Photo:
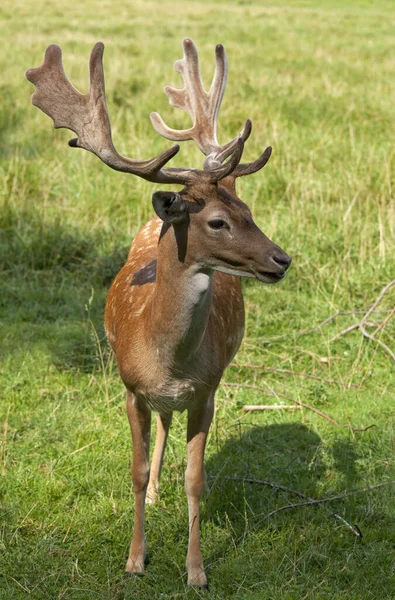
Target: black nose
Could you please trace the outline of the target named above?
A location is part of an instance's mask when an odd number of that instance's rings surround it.
[[[272,257],[273,261],[279,265],[285,270],[287,270],[290,265],[292,261],[291,257],[288,256],[285,252],[281,252],[281,253],[277,252],[276,254],[272,255]]]

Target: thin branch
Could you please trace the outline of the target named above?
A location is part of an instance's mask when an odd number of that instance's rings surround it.
[[[376,329],[373,333],[373,335],[376,335],[381,329],[385,327],[385,326],[395,313],[395,305],[394,307],[380,325],[378,325]]]
[[[375,337],[374,334],[369,334],[366,330],[363,321],[359,324],[359,328],[364,337],[365,337],[375,342],[381,346],[389,354],[393,361],[395,361],[395,353],[393,353],[391,349],[383,342]]]
[[[304,499],[304,502],[285,505],[274,510],[267,514],[260,520],[256,526],[258,526],[261,522],[282,511],[303,506],[323,504],[345,498],[349,495],[362,493],[390,485],[395,484],[395,480],[380,483],[375,485],[360,489],[347,490],[347,491],[341,494],[320,499],[315,499],[308,496],[297,490],[266,480],[233,476],[225,476],[224,479],[238,481],[266,486],[296,495],[300,498]],[[331,512],[331,515],[341,521],[358,537],[363,537],[360,529],[356,524],[354,527],[342,517],[336,513]]]
[[[331,321],[339,316],[354,314],[365,313],[367,309],[358,309],[351,311],[337,311],[332,315],[328,317],[321,322],[315,327],[299,331],[294,333],[294,335],[306,335],[317,331]]]
[[[359,526],[355,522],[354,526],[353,526],[340,515],[336,513],[331,513],[334,517],[342,522],[347,527],[358,537],[362,538],[363,536],[362,532]]]
[[[246,478],[234,476],[224,476],[225,480],[241,481],[254,484],[259,484],[290,493],[310,501],[282,507],[276,511],[272,511],[259,520],[251,527],[250,531],[256,530],[262,523],[265,520],[280,510],[284,510],[301,506],[312,505],[313,499],[298,491],[287,487],[281,484],[274,483],[267,480],[259,480],[251,478]],[[366,488],[350,490],[340,495],[335,496],[315,502],[315,504],[323,504],[330,501],[343,498],[354,493],[362,493],[380,488],[386,486],[395,484],[395,480],[391,480],[377,484]],[[336,513],[329,513],[344,524],[358,537],[362,539],[363,535],[357,523],[353,526],[348,523],[345,519]],[[228,546],[224,549],[212,555],[210,558],[211,562],[218,556],[225,552]],[[245,533],[232,541],[234,546],[243,540],[246,534]],[[217,479],[218,476],[209,476],[210,479]]]
[[[304,502],[293,504],[285,505],[274,510],[264,516],[261,520],[266,520],[277,513],[289,509],[296,508],[302,506],[312,505],[316,505],[334,501],[347,497],[348,495],[362,493],[369,491],[388,485],[394,484],[395,480],[390,480],[392,481],[382,483],[364,488],[347,491],[345,493],[316,500],[311,498],[305,497],[308,499]],[[340,516],[332,512],[331,514],[337,518]],[[362,537],[362,533],[356,533],[357,537]],[[346,524],[352,529],[353,529],[348,523]],[[341,516],[339,520],[344,520]]]
[[[308,373],[295,371],[287,369],[282,369],[264,366],[265,365],[255,365],[248,363],[244,364],[236,363],[232,363],[228,366],[233,367],[244,368],[248,368],[267,371],[272,372],[281,373],[299,376],[328,383],[332,383],[341,386],[360,388],[360,385],[356,384],[346,384],[341,381],[330,379],[328,379],[310,374]]]
[[[359,328],[359,323],[355,323],[342,330],[337,334],[330,339],[329,342],[330,343],[340,338],[341,337],[345,334],[351,331]]]
[[[395,285],[395,280],[392,280],[383,288],[375,301],[370,308],[359,322],[344,329],[334,336],[330,341],[331,342],[335,341],[348,332],[358,328],[364,337],[380,345],[389,355],[395,362],[395,353],[383,342],[375,337],[375,334],[384,328],[395,312],[395,307],[389,311],[387,311],[387,316],[380,325],[376,326],[376,330],[371,334],[367,332],[366,328],[368,326],[368,319],[382,300],[387,291],[393,286]]]
[[[281,484],[271,482],[271,481],[263,479],[258,479],[246,477],[236,476],[223,476],[223,479],[227,480],[244,482],[252,484],[256,484],[265,486],[269,487],[286,492],[291,493],[299,497],[305,499],[309,497],[304,494],[296,490],[287,487]],[[213,478],[215,476],[209,476]]]
[[[335,319],[339,316],[342,316],[358,314],[364,314],[368,312],[369,308],[362,308],[349,311],[337,311],[333,314],[325,319],[317,325],[311,328],[298,331],[294,331],[262,340],[263,343],[269,343],[273,342],[293,336],[307,335],[315,332],[319,330],[331,321]],[[390,311],[382,310],[384,311],[376,311],[386,313]],[[251,339],[257,339],[255,338],[248,338]]]
[[[250,412],[256,411],[275,410],[300,410],[301,408],[302,407],[295,405],[277,404],[275,405],[245,405],[243,406],[243,410]]]
[[[385,286],[381,291],[379,295],[376,300],[366,314],[362,320],[365,321],[372,313],[381,301],[387,291],[394,285],[395,285],[395,279],[394,279]]]
[[[291,402],[314,412],[334,425],[339,426],[339,423],[324,413],[313,407],[298,400],[285,395],[284,394],[275,392],[258,386],[246,384],[232,383],[223,381],[222,384],[232,387],[252,389],[264,393],[264,394],[274,396],[279,398],[283,398]]]
[[[362,428],[358,428],[351,425],[342,425],[331,417],[311,406],[296,399],[280,393],[257,386],[248,384],[230,383],[232,382],[221,381],[222,384],[232,387],[252,389],[264,393],[264,394],[286,399],[292,403],[311,411],[315,413],[319,416],[327,420],[336,426],[341,426],[348,427],[355,432],[363,432],[376,426],[375,424],[370,425]],[[250,405],[244,405],[242,410],[251,411]],[[251,410],[259,411],[261,405],[255,405]]]

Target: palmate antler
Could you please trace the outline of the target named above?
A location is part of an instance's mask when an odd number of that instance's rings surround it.
[[[138,175],[151,181],[162,180],[161,168],[178,152],[179,146],[172,147],[151,160],[139,161],[124,157],[117,153],[112,142],[111,128],[106,105],[104,78],[102,59],[104,48],[103,43],[97,43],[93,48],[90,59],[90,88],[88,94],[82,95],[71,85],[66,76],[63,69],[61,48],[56,45],[52,45],[47,48],[43,64],[39,68],[29,69],[26,73],[26,78],[36,86],[36,90],[32,96],[32,103],[53,119],[55,128],[68,128],[77,134],[78,138],[70,140],[69,146],[83,148],[95,154],[106,164],[116,170]]]
[[[197,49],[192,40],[187,38],[183,41],[184,58],[175,62],[174,69],[181,74],[184,80],[184,89],[176,89],[169,86],[165,87],[165,92],[168,96],[171,105],[183,109],[191,116],[193,123],[192,127],[186,130],[176,130],[168,127],[158,113],[151,113],[150,117],[154,128],[159,134],[168,139],[175,141],[193,140],[206,157],[204,164],[205,171],[218,167],[235,149],[240,139],[245,142],[251,133],[252,123],[248,118],[239,136],[222,146],[217,142],[216,131],[218,114],[225,89],[228,69],[225,49],[221,44],[217,45],[215,50],[216,60],[216,68],[210,89],[207,93],[204,88],[200,73]],[[262,168],[269,160],[272,150],[270,145],[259,158],[254,162],[237,166],[231,174],[235,177],[251,174]]]

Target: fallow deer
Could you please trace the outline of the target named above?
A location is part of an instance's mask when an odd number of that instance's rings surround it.
[[[184,78],[184,89],[165,88],[171,104],[185,110],[192,117],[193,125],[189,130],[177,131],[168,127],[157,113],[151,113],[152,123],[157,132],[166,138],[177,141],[193,140],[205,156],[203,170],[163,167],[179,150],[178,144],[151,160],[139,161],[119,155],[114,148],[106,104],[102,59],[104,48],[102,43],[95,44],[90,59],[90,90],[83,96],[70,84],[63,71],[61,49],[54,45],[48,47],[43,64],[27,71],[26,76],[36,87],[31,102],[53,119],[55,128],[66,127],[79,136],[69,142],[69,146],[87,149],[115,170],[131,173],[154,183],[184,185],[180,192],[156,191],[153,195],[153,207],[158,216],[142,227],[133,242],[126,262],[111,286],[105,308],[105,326],[109,342],[116,356],[120,374],[127,391],[127,410],[133,442],[132,478],[135,498],[133,535],[126,567],[126,574],[143,574],[145,556],[144,509],[146,501],[153,504],[159,490],[159,482],[164,453],[173,411],[188,411],[187,440],[187,462],[185,481],[189,515],[189,540],[186,563],[189,584],[206,588],[207,583],[200,546],[200,498],[205,485],[204,454],[207,436],[214,411],[214,395],[224,370],[238,350],[244,333],[244,309],[240,277],[250,277],[269,284],[282,280],[291,261],[288,255],[264,235],[254,222],[249,208],[238,198],[235,188],[236,178],[254,173],[266,165],[271,153],[271,146],[253,163],[240,164],[244,144],[251,131],[251,121],[247,120],[241,134],[221,147],[216,136],[217,118],[227,79],[227,58],[222,44],[216,47],[216,69],[209,92],[205,91],[200,74],[196,47],[190,38],[183,41],[184,57],[175,63],[175,68]],[[149,463],[151,410],[158,411],[156,438],[151,467]]]

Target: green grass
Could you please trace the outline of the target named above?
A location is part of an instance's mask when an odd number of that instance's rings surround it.
[[[2,9],[0,133],[1,179],[0,238],[0,423],[0,599],[135,599],[202,597],[220,599],[394,599],[395,488],[390,485],[321,506],[295,508],[265,519],[266,513],[299,500],[290,494],[229,477],[266,479],[319,498],[394,480],[394,365],[384,350],[355,331],[331,343],[334,334],[358,319],[358,315],[341,315],[314,333],[298,337],[295,332],[313,327],[333,313],[369,307],[386,283],[394,279],[395,91],[395,11],[392,1],[288,0],[223,2],[74,2],[63,4],[47,1],[18,1]],[[78,89],[86,90],[88,55],[95,41],[104,40],[107,96],[117,150],[134,158],[148,158],[171,145],[154,133],[147,115],[156,109],[172,127],[187,127],[189,118],[169,106],[162,86],[181,83],[171,64],[181,56],[181,39],[190,35],[198,45],[205,81],[212,73],[214,44],[225,44],[231,69],[220,118],[219,140],[231,139],[248,116],[255,125],[245,153],[251,161],[270,143],[275,151],[264,172],[240,181],[240,196],[250,205],[262,229],[294,258],[288,278],[275,288],[248,281],[244,284],[248,330],[236,361],[309,373],[340,382],[340,386],[293,375],[230,367],[224,381],[267,388],[314,406],[340,422],[337,427],[308,410],[244,414],[241,405],[277,401],[252,389],[222,385],[217,393],[216,412],[205,457],[211,493],[203,503],[202,546],[211,586],[207,594],[187,589],[184,565],[187,541],[187,510],[183,484],[185,464],[185,415],[176,415],[169,440],[160,503],[146,512],[150,563],[143,579],[124,581],[123,574],[131,533],[133,506],[129,472],[131,445],[122,385],[104,339],[102,320],[106,291],[140,225],[153,215],[150,199],[155,185],[109,170],[90,154],[67,148],[70,131],[52,131],[50,119],[28,104],[33,88],[23,77],[24,69],[40,65],[46,45],[55,42],[63,46],[65,69]],[[201,166],[201,156],[187,143],[171,164]],[[363,530],[362,540],[331,515],[332,510]],[[394,319],[378,335],[394,349]],[[395,304],[393,287],[378,308],[386,311]],[[376,312],[370,321],[380,323],[385,314]],[[351,429],[375,424],[362,433]]]

